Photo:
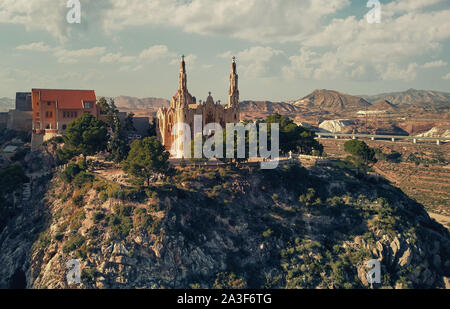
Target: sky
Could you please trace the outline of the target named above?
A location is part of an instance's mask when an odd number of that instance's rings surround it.
[[[217,0],[79,0],[81,7],[80,23],[69,23],[67,18],[72,0],[0,0],[0,97],[15,97],[16,91],[29,91],[34,88],[95,89],[98,96],[171,97],[177,91],[179,64],[182,53],[186,56],[188,75],[188,89],[193,96],[205,100],[210,90],[215,100],[227,101],[228,81],[232,56],[236,56],[238,68],[241,100],[290,101],[300,99],[316,89],[330,89],[356,95],[402,91],[412,88],[450,92],[450,0]],[[379,24],[376,20],[377,1],[380,5]]]

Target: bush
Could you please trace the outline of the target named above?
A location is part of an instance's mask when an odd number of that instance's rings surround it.
[[[364,141],[356,140],[349,140],[351,141],[347,141],[344,145],[344,150],[349,153],[356,159],[362,161],[367,164],[368,163],[376,163],[377,159],[375,157],[375,150],[369,147]]]
[[[63,248],[63,252],[67,254],[81,247],[82,245],[85,241],[84,237],[78,234],[77,234],[75,235],[74,235],[65,243]]]
[[[85,184],[87,183],[91,183],[94,181],[94,177],[92,174],[82,171],[73,178],[72,183],[75,187],[80,188]]]
[[[81,226],[82,224],[82,222],[85,218],[85,214],[83,210],[81,210],[72,217],[70,224],[70,229],[73,230],[77,231]]]
[[[79,193],[75,193],[73,197],[72,196],[72,201],[74,205],[78,207],[82,207],[84,204],[84,199],[83,195],[82,195]]]
[[[130,231],[133,227],[132,221],[130,217],[132,212],[132,206],[124,206],[114,205],[114,213],[108,216],[108,222],[112,232],[115,237],[124,238],[128,236]]]
[[[70,184],[75,177],[77,175],[81,172],[81,170],[78,164],[74,164],[72,163],[67,166],[65,170],[61,173],[61,177],[63,181]]]
[[[100,201],[105,202],[108,200],[108,194],[105,192],[101,192],[100,191],[99,196]]]
[[[269,229],[263,232],[263,237],[268,238],[268,237],[272,236],[273,232],[271,229]]]
[[[94,223],[98,224],[101,221],[105,218],[105,216],[103,212],[97,212],[93,214],[93,219]]]
[[[237,277],[236,274],[232,273],[219,273],[217,276],[213,286],[214,289],[244,289],[247,287],[247,283],[245,279],[241,277]]]

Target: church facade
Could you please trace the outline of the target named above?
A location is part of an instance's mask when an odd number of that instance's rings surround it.
[[[172,131],[175,125],[179,123],[186,124],[191,128],[191,138],[193,138],[194,126],[194,116],[201,115],[203,128],[210,123],[219,123],[224,129],[227,123],[240,123],[240,118],[239,101],[238,76],[236,66],[236,62],[234,57],[231,65],[230,82],[227,105],[223,105],[219,102],[215,102],[210,92],[205,102],[200,101],[197,104],[196,98],[191,95],[187,88],[187,78],[185,61],[183,55],[180,65],[179,82],[178,91],[171,99],[169,108],[162,108],[158,110],[156,122],[157,137],[170,153],[172,157],[182,157],[182,151],[179,145],[175,145],[175,142],[181,140],[178,135],[184,134],[181,132],[176,132],[172,136]]]

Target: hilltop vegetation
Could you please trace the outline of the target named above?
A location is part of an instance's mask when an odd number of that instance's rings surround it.
[[[353,156],[347,161],[307,169],[293,161],[274,170],[263,170],[231,164],[222,168],[204,169],[169,168],[165,150],[154,137],[135,142],[120,156],[126,175],[116,166],[85,157],[107,148],[116,136],[120,141],[120,129],[111,107],[111,120],[106,123],[97,122],[92,117],[84,116],[71,125],[68,135],[48,142],[41,150],[40,162],[47,168],[58,161],[69,162],[65,169],[41,178],[33,185],[33,197],[12,215],[7,227],[2,230],[0,256],[4,266],[0,271],[0,287],[61,288],[368,288],[366,262],[377,258],[382,264],[382,282],[371,287],[400,288],[441,288],[447,286],[450,273],[450,236],[448,230],[429,218],[423,207],[381,178],[365,174],[368,164],[376,162],[375,157],[381,155],[362,142],[352,141],[344,148]],[[269,123],[280,122],[282,151],[297,150],[306,153],[321,152],[323,148],[315,140],[312,132],[279,115],[274,115],[264,120]],[[68,286],[66,279],[66,261],[79,259],[82,269],[82,285]],[[19,168],[12,166],[11,171],[19,183],[23,182]],[[101,143],[96,139],[103,135]]]
[[[367,288],[365,263],[372,258],[379,259],[382,265],[382,283],[375,287],[445,287],[444,278],[450,275],[450,239],[448,231],[430,219],[421,206],[384,181],[330,167],[306,169],[298,165],[286,165],[277,170],[231,169],[204,170],[186,169],[147,188],[134,185],[122,186],[98,177],[88,178],[84,184],[55,177],[46,196],[49,215],[46,227],[33,247],[32,254],[30,285],[36,288],[68,287],[64,279],[66,259],[75,258],[82,260],[83,276],[83,288],[197,288]]]

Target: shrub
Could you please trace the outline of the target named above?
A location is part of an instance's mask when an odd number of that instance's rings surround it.
[[[263,237],[268,238],[268,237],[272,236],[273,232],[271,229],[269,229],[263,232]]]
[[[70,222],[70,229],[73,230],[77,231],[81,226],[82,224],[82,222],[85,218],[85,213],[82,209],[81,211],[77,212],[72,218]]]
[[[92,174],[82,171],[73,178],[72,182],[75,187],[80,188],[85,184],[87,183],[91,183],[94,181],[94,177]]]
[[[237,277],[237,275],[233,273],[219,273],[217,276],[213,286],[214,289],[244,289],[247,287],[247,283],[245,279],[241,277]]]
[[[83,195],[82,195],[79,193],[75,193],[73,197],[72,196],[72,201],[74,205],[78,207],[82,207],[84,204],[84,199]]]
[[[99,196],[100,201],[105,202],[108,200],[108,194],[105,192],[101,192],[100,191]]]
[[[85,240],[84,237],[78,234],[74,234],[64,245],[63,250],[66,254],[71,252],[81,247]]]
[[[126,206],[114,205],[114,213],[108,216],[108,222],[112,232],[114,236],[122,238],[128,237],[129,233],[133,226],[132,221],[130,217],[132,210],[132,206]]]
[[[63,181],[67,183],[71,183],[75,176],[79,174],[81,170],[78,164],[74,164],[72,163],[67,166],[65,170],[61,173],[61,177]]]
[[[104,213],[102,212],[97,212],[93,214],[93,220],[95,224],[96,222],[96,224],[103,220],[105,217]]]

